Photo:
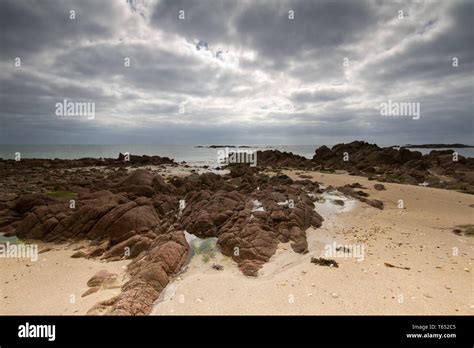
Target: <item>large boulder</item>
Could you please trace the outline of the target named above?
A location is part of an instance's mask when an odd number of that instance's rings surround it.
[[[23,214],[29,211],[33,208],[37,206],[41,206],[46,205],[57,203],[57,200],[48,196],[44,194],[38,193],[33,193],[29,194],[24,194],[20,196],[15,201],[12,207],[12,209],[22,214]]]
[[[159,223],[160,219],[154,208],[151,200],[144,198],[131,201],[121,194],[114,194],[108,191],[102,191],[80,197],[74,210],[64,203],[42,206],[35,209],[22,220],[16,231],[17,235],[22,238],[37,238],[49,241],[57,241],[69,238],[108,239],[114,244],[135,233],[142,234],[154,230]]]
[[[316,149],[314,157],[313,156],[313,161],[320,162],[324,161],[332,157],[333,155],[332,151],[326,146],[324,145]]]

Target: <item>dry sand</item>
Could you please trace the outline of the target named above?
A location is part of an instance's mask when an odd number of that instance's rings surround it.
[[[58,245],[35,241],[25,241],[25,243],[37,243],[39,250],[50,247],[54,250],[39,254],[37,262],[24,258],[0,258],[0,315],[84,315],[95,303],[112,297],[120,293],[120,288],[108,289],[101,290],[85,297],[80,296],[88,289],[87,282],[94,274],[101,270],[106,270],[112,273],[119,274],[119,280],[122,281],[125,274],[125,269],[129,261],[111,262],[107,263],[96,260],[70,257],[74,252],[72,246]]]
[[[308,173],[313,179],[326,185],[338,186],[358,182],[365,186],[370,197],[384,201],[386,208],[382,211],[357,202],[349,213],[328,213],[322,228],[307,230],[309,254],[299,255],[293,252],[288,244],[282,245],[275,256],[262,269],[258,278],[243,277],[231,260],[219,257],[204,264],[199,257],[193,258],[188,270],[181,275],[167,290],[153,312],[158,315],[181,314],[305,314],[474,314],[473,274],[472,269],[473,246],[472,237],[462,237],[451,232],[455,225],[474,223],[474,197],[452,191],[404,185],[384,183],[387,191],[377,191],[372,187],[376,183],[365,178],[339,174]],[[364,259],[336,257],[340,268],[332,268],[315,265],[310,262],[311,257],[323,256],[325,245],[334,243],[364,246]],[[224,270],[215,270],[211,268],[213,262],[224,264]],[[385,262],[410,269],[391,268],[384,265]],[[406,209],[399,209],[397,205],[401,198]],[[297,180],[295,171],[284,172]]]

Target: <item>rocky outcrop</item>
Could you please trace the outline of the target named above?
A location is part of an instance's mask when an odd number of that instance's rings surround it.
[[[123,284],[121,295],[98,304],[91,309],[90,314],[136,315],[149,313],[160,293],[183,268],[190,258],[190,249],[185,237],[184,230],[199,237],[215,237],[220,251],[234,260],[244,275],[258,277],[258,271],[275,253],[279,243],[290,243],[294,252],[304,254],[308,249],[306,230],[310,227],[320,227],[323,219],[314,209],[314,204],[307,194],[323,192],[317,183],[307,179],[294,181],[286,175],[265,175],[248,166],[231,166],[229,175],[219,175],[212,173],[196,174],[180,177],[165,178],[147,169],[128,170],[117,168],[106,172],[82,168],[63,172],[73,184],[86,189],[75,192],[55,192],[54,197],[40,193],[26,194],[16,193],[5,198],[6,206],[0,213],[0,230],[16,234],[19,238],[36,239],[52,242],[81,241],[81,246],[74,250],[73,258],[94,258],[110,261],[129,259],[128,274],[129,280]],[[100,290],[110,275],[101,273],[92,278],[84,297]],[[41,189],[51,184],[33,179]],[[43,173],[58,173],[55,168],[45,169]]]
[[[292,168],[301,168],[310,169],[316,166],[310,160],[302,156],[294,154],[290,152],[284,152],[277,150],[258,150],[254,155],[256,159],[255,167],[251,167],[255,171],[266,167],[270,167],[275,169]],[[246,167],[248,167],[248,164],[243,163],[233,163],[228,165],[227,164],[227,168],[238,168],[241,170]],[[230,152],[229,156],[232,156],[232,152]]]
[[[187,231],[199,237],[217,237],[219,247],[224,254],[233,258],[239,265],[244,274],[254,276],[263,263],[268,261],[275,252],[279,242],[285,242],[292,241],[292,247],[295,252],[302,253],[307,252],[307,245],[305,231],[311,226],[317,227],[321,226],[322,218],[314,210],[314,204],[303,191],[300,187],[273,186],[272,188],[263,184],[261,189],[256,189],[249,194],[243,194],[237,191],[227,191],[221,190],[214,193],[207,190],[189,194],[186,199],[188,205],[184,211],[180,222]]]
[[[266,150],[262,151],[257,151],[257,165],[260,167],[267,167],[265,166],[283,168],[287,167],[296,168],[310,168],[314,166],[309,159],[299,155],[294,154],[291,152],[282,152],[278,150]]]
[[[139,315],[148,314],[154,303],[161,292],[175,275],[179,272],[186,263],[189,247],[184,236],[184,231],[170,231],[157,237],[152,244],[144,257],[136,259],[127,267],[132,279],[122,287],[122,292],[116,299],[110,309],[110,314],[117,315]]]
[[[115,166],[124,165],[132,166],[155,165],[176,165],[176,163],[171,159],[167,157],[153,156],[141,155],[143,156],[129,155],[128,161],[124,154],[119,154],[118,159],[108,158],[85,158],[69,160],[63,159],[45,159],[23,158],[19,161],[11,160],[5,160],[0,158],[0,169],[5,170],[11,169],[34,168],[45,168],[49,169],[60,168],[68,169],[71,168],[105,166]]]
[[[140,197],[134,200],[130,200],[122,194],[114,194],[108,191],[101,191],[91,194],[85,195],[78,199],[76,208],[71,209],[67,203],[59,203],[33,207],[26,215],[16,229],[17,236],[21,238],[33,238],[48,241],[60,241],[71,238],[86,238],[92,240],[108,239],[113,245],[135,234],[143,234],[154,230],[160,222],[160,218],[154,208],[152,200],[145,197]],[[25,199],[21,196],[18,200]]]
[[[34,207],[39,206],[48,205],[57,202],[56,200],[50,197],[40,193],[32,193],[30,194],[21,195],[14,203],[12,209],[22,214],[26,213]]]
[[[381,148],[376,145],[360,141],[355,141],[351,143],[335,145],[330,149],[324,145],[316,150],[312,161],[321,169],[336,170],[344,170],[353,175],[362,175],[379,181],[410,184],[414,185],[423,184],[432,187],[452,189],[467,193],[474,194],[474,159],[454,154],[454,150],[433,150],[429,155],[423,155],[417,151],[411,151],[406,148],[397,149],[390,147]]]
[[[119,159],[106,159],[85,158],[72,160],[52,159],[33,159],[23,158],[19,161],[0,159],[0,180],[2,192],[31,193],[40,193],[59,192],[79,195],[104,190],[116,192],[116,188],[127,175],[128,168],[134,168],[148,166],[163,168],[177,165],[174,161],[166,157],[152,156],[137,156],[131,155],[129,159],[123,156]],[[152,192],[147,185],[139,185],[128,189],[136,196],[151,196]],[[0,202],[0,211],[4,204]]]

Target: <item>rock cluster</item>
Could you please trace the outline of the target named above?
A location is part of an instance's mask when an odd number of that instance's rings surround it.
[[[282,152],[278,150],[266,150],[262,151],[257,151],[257,163],[259,167],[272,167],[280,169],[290,167],[288,168],[293,168],[310,169],[315,167],[314,163],[305,157],[288,152]]]
[[[322,146],[316,149],[313,161],[320,169],[335,170],[344,170],[353,175],[361,175],[380,181],[410,184],[425,184],[432,187],[452,189],[467,193],[474,194],[474,158],[468,158],[455,154],[453,150],[434,150],[425,156],[417,151],[411,151],[406,148],[397,149],[390,147],[382,148],[376,145],[360,141],[355,141],[351,143],[334,145],[330,150],[327,146]]]
[[[89,172],[89,177],[96,181],[94,186],[87,183],[79,184],[73,196],[52,195],[43,191],[45,182],[38,183],[39,192],[22,194],[2,195],[4,205],[0,207],[0,231],[24,239],[38,239],[50,242],[89,241],[75,250],[72,257],[99,258],[111,261],[126,259],[132,260],[128,267],[129,280],[123,285],[121,294],[115,298],[97,304],[89,313],[128,314],[135,315],[148,313],[164,287],[178,274],[189,259],[189,249],[184,230],[199,237],[216,237],[221,252],[234,260],[245,275],[257,276],[259,268],[275,254],[279,242],[289,242],[296,253],[307,253],[306,231],[310,226],[321,227],[322,218],[314,209],[314,203],[306,194],[317,189],[319,185],[308,180],[294,181],[285,175],[269,176],[257,173],[251,167],[234,169],[228,175],[222,176],[211,173],[193,174],[183,177],[173,177],[168,180],[161,176],[146,169],[126,170],[113,170],[106,175],[101,171]],[[66,174],[72,182],[84,174],[84,168],[79,168]],[[91,280],[90,288],[84,295],[97,291],[101,287]],[[57,168],[47,168],[43,174],[56,172]],[[184,206],[180,206],[180,201],[186,202]],[[72,207],[70,197],[74,197]]]
[[[161,165],[166,164],[173,165],[177,164],[173,160],[167,157],[142,155],[129,155],[128,157],[121,153],[120,153],[117,159],[109,158],[96,158],[66,159],[47,159],[29,158],[21,159],[20,161],[0,159],[0,170],[30,168],[62,168],[66,169],[82,167],[107,166],[132,166],[155,165]]]
[[[466,158],[460,155],[456,154],[454,150],[434,150],[425,155],[418,151],[412,151],[407,148],[381,147],[361,141],[356,141],[349,143],[337,144],[331,148],[324,146],[317,148],[312,160],[289,152],[283,152],[276,150],[257,151],[257,166],[253,171],[258,171],[268,167],[277,170],[285,168],[334,172],[341,169],[352,175],[365,176],[379,181],[417,185],[421,184],[426,186],[456,190],[467,193],[474,194],[474,158]],[[243,166],[238,164],[228,165],[236,171]]]

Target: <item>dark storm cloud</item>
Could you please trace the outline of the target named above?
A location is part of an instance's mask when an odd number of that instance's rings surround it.
[[[389,80],[391,86],[398,83],[405,83],[409,81],[432,81],[437,79],[453,77],[461,79],[473,77],[474,69],[474,31],[472,22],[474,18],[474,2],[460,1],[448,13],[443,15],[450,19],[447,29],[441,32],[431,39],[423,37],[435,30],[440,23],[436,20],[427,20],[430,24],[428,29],[423,26],[425,30],[414,35],[416,39],[399,52],[374,64],[368,65],[363,74],[373,80],[379,80],[379,84],[386,84]],[[459,62],[459,67],[453,67],[453,58],[457,58]]]
[[[260,56],[264,59],[274,61],[276,66],[280,68],[295,60],[298,60],[309,53],[313,53],[323,56],[331,54],[332,49],[357,41],[376,19],[373,12],[367,2],[343,1],[335,2],[323,1],[319,2],[306,0],[301,1],[290,1],[277,3],[273,5],[269,2],[255,2],[255,6],[249,6],[236,20],[236,28],[243,41],[258,51]],[[289,11],[294,11],[294,19],[289,19]]]
[[[237,1],[215,0],[203,0],[199,1],[181,0],[164,0],[158,2],[153,9],[151,21],[154,26],[169,33],[191,38],[202,40],[214,43],[223,43],[233,38],[232,27],[232,19],[240,10],[241,4]],[[179,20],[180,11],[184,11],[184,20]]]
[[[265,64],[280,68],[293,60],[307,58],[308,54],[331,55],[334,48],[342,48],[344,44],[353,43],[363,38],[363,34],[377,21],[376,15],[368,2],[343,0],[334,2],[305,0],[297,1],[282,1],[260,0],[245,2],[217,0],[192,1],[180,0],[164,0],[157,3],[151,21],[156,27],[171,34],[177,34],[192,39],[206,40],[212,44],[244,46],[255,50]],[[186,20],[179,20],[178,13],[184,11]],[[289,19],[289,11],[293,11],[294,19]]]
[[[0,58],[0,112],[1,142],[16,143],[28,142],[123,143],[143,142],[230,143],[330,143],[361,138],[377,142],[471,142],[473,130],[474,34],[471,23],[474,13],[472,1],[429,2],[360,0],[318,1],[302,0],[298,1],[152,0],[104,0],[100,1],[50,0],[5,0],[0,2],[1,43]],[[95,102],[97,117],[92,120],[54,117],[54,104],[64,99]],[[378,107],[388,99],[401,102],[412,101],[421,103],[421,117],[418,121],[407,118],[383,118]],[[76,10],[76,20],[69,20],[69,10]],[[14,67],[15,57],[21,57],[22,66]],[[453,56],[459,59],[459,67],[452,67]],[[181,10],[185,11],[185,20],[178,18]],[[124,66],[124,58],[130,58],[130,66]],[[405,14],[403,19],[396,18],[400,10]],[[294,11],[294,19],[288,19],[289,11]]]
[[[25,118],[28,115],[37,115],[37,117],[48,117],[54,114],[55,109],[54,104],[62,100],[74,98],[79,101],[86,100],[100,100],[105,103],[116,102],[112,97],[105,95],[101,87],[93,86],[85,86],[69,84],[62,84],[61,81],[50,81],[46,78],[31,73],[19,71],[15,71],[10,77],[3,80],[1,89],[2,93],[2,118],[6,118],[10,115],[20,115]],[[17,123],[15,118],[11,121]]]
[[[113,18],[117,14],[112,0],[95,1],[91,0],[76,1],[68,0],[45,0],[37,1],[3,0],[0,3],[0,17],[2,48],[0,54],[1,60],[11,60],[15,57],[25,58],[54,47],[66,47],[75,40],[86,39],[92,41],[99,38],[112,36],[114,31]],[[76,20],[70,20],[70,10],[75,10]]]

